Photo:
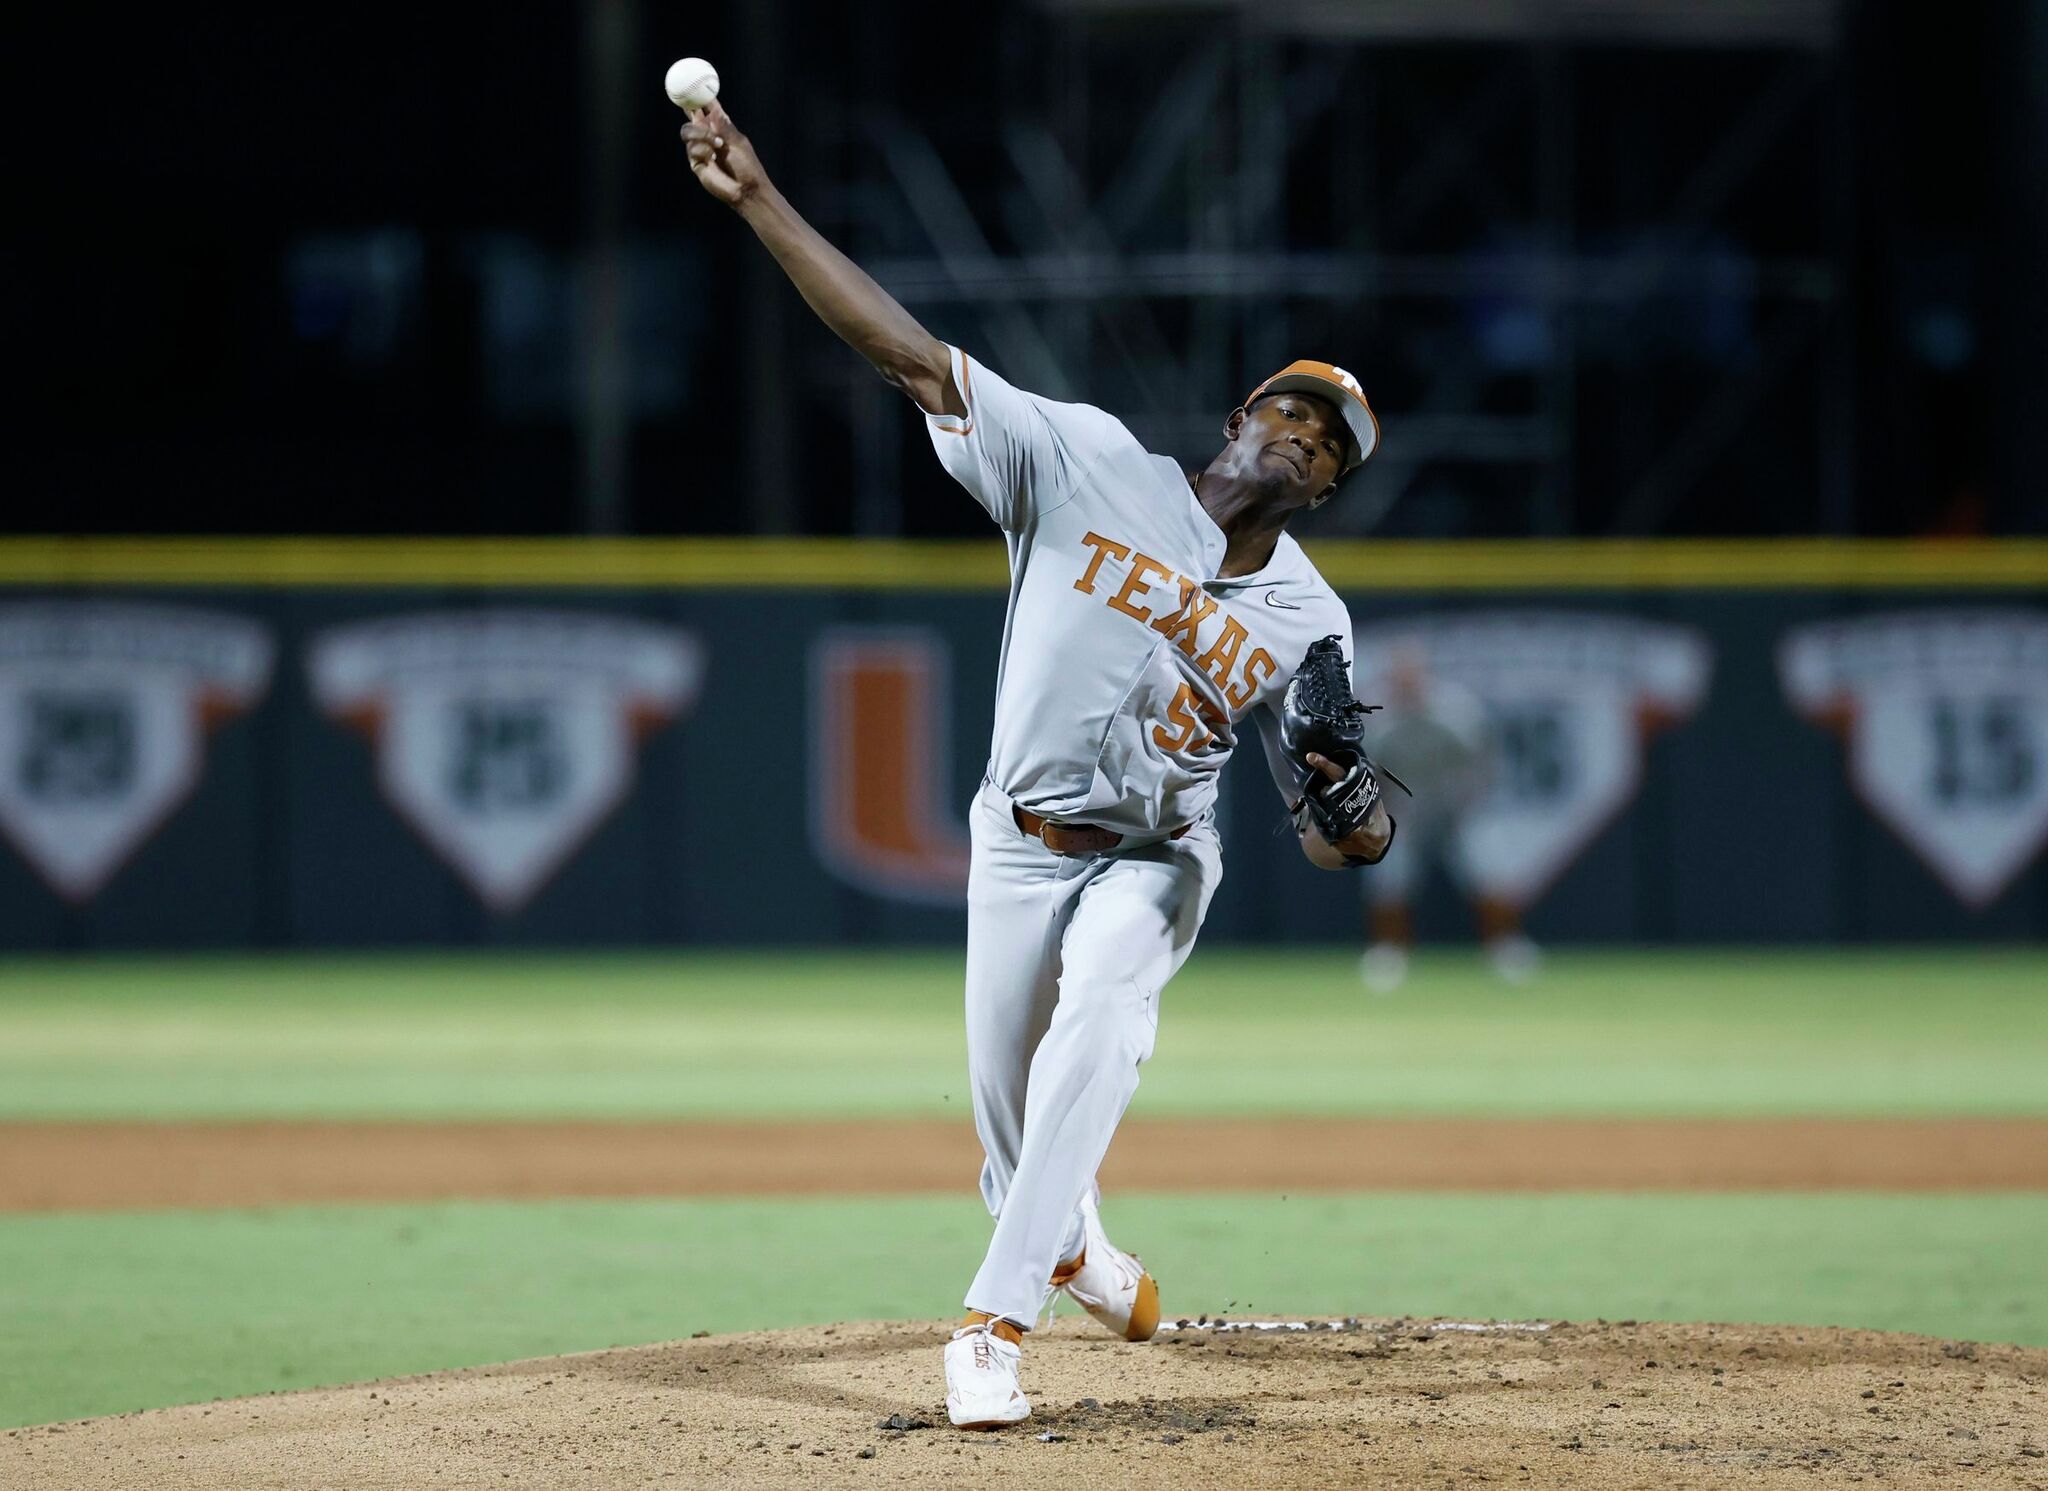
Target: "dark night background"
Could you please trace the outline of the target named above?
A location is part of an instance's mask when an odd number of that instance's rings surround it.
[[[1067,2],[960,10],[894,3],[707,6],[604,4],[111,11],[42,7],[13,45],[6,335],[13,375],[11,532],[980,532],[984,522],[931,461],[909,410],[814,322],[739,222],[689,180],[660,78],[686,52],[718,64],[727,103],[790,198],[945,335],[1030,387],[1111,407],[1160,450],[1206,459],[1222,417],[1254,381],[1293,356],[1330,357],[1359,373],[1385,423],[1386,450],[1319,521],[1327,532],[1446,535],[2047,533],[2048,7],[2037,2],[1642,4],[1633,22],[1594,31],[1565,3],[1550,23],[1503,22],[1489,3],[1146,7]]]

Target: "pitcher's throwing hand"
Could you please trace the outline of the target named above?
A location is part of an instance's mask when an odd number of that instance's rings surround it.
[[[718,101],[714,100],[703,108],[689,111],[689,119],[681,131],[691,169],[706,190],[729,206],[736,207],[765,184],[766,179],[750,144]]]

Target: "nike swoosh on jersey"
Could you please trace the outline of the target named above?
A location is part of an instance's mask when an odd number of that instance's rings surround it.
[[[1265,603],[1270,607],[1281,609],[1301,610],[1300,606],[1277,599],[1275,591],[1267,590],[1264,597]]]

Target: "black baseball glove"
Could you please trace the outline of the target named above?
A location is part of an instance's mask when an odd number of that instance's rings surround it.
[[[1381,796],[1380,774],[1407,790],[1399,779],[1372,764],[1361,746],[1367,715],[1375,708],[1355,700],[1339,637],[1333,634],[1312,643],[1285,691],[1281,711],[1282,748],[1307,774],[1304,794],[1294,807],[1298,819],[1304,812],[1333,847],[1363,827]],[[1344,770],[1343,777],[1332,781],[1308,760],[1310,753],[1319,754]],[[1378,862],[1363,856],[1346,854],[1347,863],[1354,866]]]

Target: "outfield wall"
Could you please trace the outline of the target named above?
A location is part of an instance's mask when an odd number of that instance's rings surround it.
[[[961,934],[965,804],[982,768],[1003,607],[1003,553],[995,543],[0,540],[0,946],[8,949],[952,941]],[[1325,544],[1310,549],[1354,609],[1361,696],[1384,697],[1390,664],[1414,665],[1484,710],[1488,784],[1421,884],[1425,934],[1468,937],[1471,894],[1521,907],[1538,938],[1632,943],[2037,938],[2048,932],[2048,543]],[[1311,872],[1285,836],[1263,763],[1248,749],[1226,774],[1226,878],[1210,916],[1211,937],[1324,941],[1356,934],[1361,877]]]

